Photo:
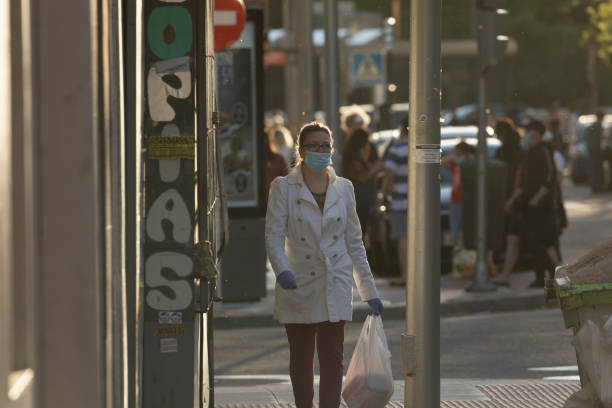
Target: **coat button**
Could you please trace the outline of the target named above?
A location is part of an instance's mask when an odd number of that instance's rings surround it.
[[[334,235],[333,238],[333,240],[337,240],[338,238],[338,236]]]
[[[306,240],[305,237],[301,237],[300,240],[303,242]]]
[[[310,255],[306,255],[306,259],[310,259]]]
[[[337,219],[337,222],[340,222],[341,220],[341,219],[339,216]]]
[[[302,219],[300,218],[298,218],[298,222],[302,222]]]
[[[315,276],[316,275],[314,271],[313,270],[310,274],[312,275],[310,276]]]

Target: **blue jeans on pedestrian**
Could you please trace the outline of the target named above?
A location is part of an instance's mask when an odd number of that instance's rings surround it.
[[[462,230],[462,208],[461,203],[451,203],[450,208],[450,222],[451,234],[453,246],[457,245],[459,240],[460,234]]]

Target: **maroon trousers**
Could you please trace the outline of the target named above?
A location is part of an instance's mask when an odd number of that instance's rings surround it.
[[[343,370],[343,349],[345,320],[335,323],[327,322],[308,324],[285,324],[290,350],[290,376],[297,408],[312,408],[314,393],[314,353],[316,344],[320,370],[320,379],[319,392],[320,408],[338,408],[341,401],[341,394]]]

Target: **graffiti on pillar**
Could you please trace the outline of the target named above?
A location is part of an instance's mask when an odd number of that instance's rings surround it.
[[[159,6],[152,8],[148,14],[146,28],[147,49],[145,53],[147,68],[145,129],[148,137],[149,157],[145,178],[146,204],[146,226],[145,257],[159,257],[160,252],[170,259],[182,253],[189,257],[193,247],[193,198],[194,162],[188,158],[174,157],[171,150],[166,156],[151,157],[155,149],[154,142],[159,136],[171,144],[173,137],[194,137],[193,60],[193,47],[194,39],[193,20],[189,8],[191,0],[148,1]],[[191,285],[169,285],[167,280],[158,281],[152,277],[161,272],[155,267],[149,268],[150,263],[145,258],[145,273],[146,291],[158,291],[160,296],[145,296],[147,306],[158,311],[166,311],[169,304],[180,305],[185,308],[192,303],[192,290],[184,290]],[[171,261],[162,268],[177,280],[190,281],[192,273],[185,274],[173,269]],[[165,249],[162,252],[147,249],[156,248]],[[148,282],[156,282],[160,289]],[[169,297],[176,301],[169,302]],[[177,287],[184,288],[178,292]]]
[[[193,343],[195,326],[194,317],[193,250],[194,246],[195,182],[195,48],[196,0],[145,0],[143,9],[144,27],[143,45],[144,58],[143,77],[145,81],[143,107],[143,145],[146,149],[144,176],[145,207],[143,255],[144,316],[143,335],[143,406],[157,406],[161,403],[168,406],[193,406],[193,381],[186,381],[192,378],[195,357]]]

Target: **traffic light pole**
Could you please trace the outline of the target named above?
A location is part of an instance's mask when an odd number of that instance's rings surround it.
[[[441,0],[411,0],[410,65],[409,162],[408,179],[408,235],[406,306],[406,332],[402,334],[404,354],[405,391],[404,406],[412,408],[440,408],[440,322],[439,318],[440,274],[440,120]]]
[[[486,129],[487,125],[486,98],[486,69],[479,69],[478,93],[479,113],[478,147],[477,158],[477,254],[475,271],[472,285],[467,290],[476,292],[495,291],[497,287],[489,281],[488,254],[488,230],[487,225],[488,217],[487,198],[488,194],[487,153],[487,133]]]
[[[488,2],[479,0],[477,13],[478,19],[478,53],[479,57],[478,66],[478,94],[479,116],[478,146],[477,159],[477,214],[476,218],[477,246],[477,255],[472,284],[467,289],[468,291],[479,292],[496,291],[496,287],[489,279],[488,217],[488,182],[487,165],[488,159],[487,136],[486,78],[488,68],[496,64],[498,58],[496,54],[497,41],[495,27],[495,16],[497,8],[503,6],[503,2],[493,0]]]

